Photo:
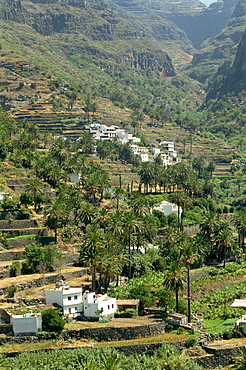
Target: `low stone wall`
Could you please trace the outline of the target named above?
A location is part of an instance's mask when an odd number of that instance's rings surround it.
[[[7,257],[9,257],[4,259],[1,259],[0,257],[0,261],[4,261],[14,259],[12,260],[24,259],[23,251],[19,252],[14,252],[12,255],[10,251],[3,254]],[[4,266],[0,267],[0,279],[4,279],[13,276],[12,274],[11,276],[11,265],[7,265],[9,266]],[[77,254],[69,255],[65,255],[64,261],[64,265],[73,264],[77,263],[79,258],[79,254],[75,253]],[[30,239],[19,239],[22,240],[27,240],[30,242],[26,245],[33,243],[31,242],[35,242],[35,240],[31,241]],[[18,256],[19,258],[8,258],[10,257],[16,257]],[[1,253],[0,256],[1,258]]]
[[[4,211],[0,211],[0,221],[5,220],[14,219],[12,220],[17,220],[21,219],[21,213],[19,212],[13,213]]]
[[[16,303],[21,305],[21,304],[29,306],[34,305],[40,304],[44,304],[45,302],[45,298],[10,298],[0,298],[0,303],[9,303],[10,305],[12,304],[16,304]]]
[[[82,339],[80,338],[88,339],[92,339],[98,341],[111,341],[128,340],[136,338],[146,337],[150,337],[161,334],[165,332],[165,327],[166,325],[164,321],[160,323],[133,327],[121,327],[117,328],[111,327],[96,328],[71,330],[62,332],[59,335],[59,339],[64,340],[68,340],[72,338],[77,339]]]
[[[13,330],[12,325],[13,324],[0,324],[0,334],[7,334],[11,332]]]
[[[145,344],[126,345],[122,346],[115,346],[114,348],[120,352],[121,352],[128,356],[134,353],[140,354],[144,354],[153,355],[154,351],[161,347],[164,343],[147,343]],[[185,346],[186,341],[177,341],[173,342],[168,342],[168,344],[175,346],[178,350],[182,350]]]
[[[0,223],[0,229],[22,229],[31,228],[35,228],[39,225],[38,224],[36,220],[14,220],[8,219],[10,220],[2,220]]]
[[[164,333],[165,329],[165,322],[160,323],[142,326],[120,328],[108,327],[95,328],[87,329],[67,330],[61,331],[58,335],[55,333],[38,333],[35,337],[26,336],[10,337],[0,338],[0,345],[7,343],[37,342],[41,340],[49,340],[56,339],[65,341],[71,339],[81,340],[81,338],[90,340],[103,341],[113,341],[128,340],[136,338],[145,337],[149,337]],[[147,345],[139,345],[138,353],[143,353],[144,348],[151,348],[148,343]],[[184,341],[170,343],[175,345],[179,348],[184,347],[186,341]],[[129,354],[134,352],[134,348],[137,349],[138,347],[134,345],[129,346],[123,346],[126,347],[130,347],[127,350]],[[158,348],[158,344],[152,344],[154,349],[151,350],[153,351]],[[164,343],[160,343],[159,346],[163,344]]]
[[[47,236],[48,232],[47,233],[47,229],[43,228],[28,228],[24,229],[20,228],[22,229],[4,229],[4,232],[6,232],[10,238],[24,235],[34,235],[34,234],[42,237],[43,236]],[[5,247],[4,245],[3,247],[7,249],[6,245]]]
[[[7,261],[23,259],[23,251],[9,251],[5,252],[5,251],[0,253],[0,261]]]
[[[242,347],[238,347],[221,349],[217,349],[211,350],[211,348],[207,349],[209,348],[204,347],[205,351],[209,350],[208,351],[209,354],[206,356],[198,357],[194,359],[194,361],[205,369],[214,369],[218,367],[224,367],[229,365],[233,363],[235,358],[239,352]]]

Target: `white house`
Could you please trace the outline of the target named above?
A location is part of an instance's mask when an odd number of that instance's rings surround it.
[[[6,192],[0,192],[0,202],[4,201],[4,199],[10,196],[10,194]]]
[[[172,213],[176,214],[178,217],[178,206],[176,204],[170,203],[166,201],[163,201],[159,206],[155,206],[154,205],[153,210],[157,210],[162,212],[165,214],[163,215],[168,215]],[[179,211],[180,213],[181,216],[182,210],[181,206]]]
[[[118,126],[113,125],[109,126],[108,126],[104,124],[103,124],[96,123],[85,126],[85,129],[90,131],[90,132],[93,136],[95,140],[102,140],[100,141],[106,140],[110,140],[116,137],[122,144],[127,143],[131,141],[134,143],[140,142],[142,140],[139,138],[135,137],[131,134],[126,132]]]
[[[170,157],[177,158],[177,152],[174,147],[174,142],[168,141],[162,141],[159,145],[166,151],[167,151]]]
[[[116,302],[116,298],[113,298],[109,297],[105,294],[106,295],[97,295],[93,292],[86,291],[83,296],[84,300],[84,315],[85,317],[94,318],[99,318],[100,316],[99,312],[97,311],[101,310],[101,315],[103,316],[110,317],[114,317],[114,313],[116,312],[117,307]]]
[[[70,286],[62,281],[56,284],[56,289],[50,289],[44,290],[46,299],[46,304],[56,303],[62,307],[64,315],[68,315],[72,317],[78,316],[82,311],[82,288],[78,287],[74,288],[70,288]]]
[[[70,182],[77,183],[79,183],[81,178],[81,174],[79,173],[74,173],[70,175]]]
[[[130,146],[134,154],[135,155],[139,156],[142,163],[143,162],[147,162],[149,161],[148,148],[144,147],[141,147],[135,144],[131,144]]]
[[[36,334],[38,330],[42,329],[42,318],[41,313],[26,313],[28,314],[18,315],[12,315],[11,318],[11,323],[12,321],[14,335],[16,336],[20,334],[27,334],[25,333],[32,334]]]

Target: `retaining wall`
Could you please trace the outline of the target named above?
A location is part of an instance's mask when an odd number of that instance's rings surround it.
[[[25,283],[26,284],[16,284],[16,287],[17,285],[19,291],[25,290],[27,289],[39,287],[57,282],[58,278],[60,280],[71,280],[75,278],[78,278],[83,276],[88,275],[88,270],[85,268],[81,268],[81,270],[62,273],[63,274],[57,274],[41,277]],[[0,289],[0,295],[4,295],[8,293],[8,287],[5,287]]]

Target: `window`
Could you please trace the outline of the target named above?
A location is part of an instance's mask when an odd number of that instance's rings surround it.
[[[112,304],[112,310],[114,308],[114,304]]]
[[[75,311],[78,311],[78,309],[79,308],[75,307]]]
[[[108,305],[108,311],[110,309],[110,305]]]
[[[71,301],[71,296],[68,296],[68,301]]]
[[[77,300],[78,298],[78,296],[76,294],[74,297],[74,300]]]
[[[68,309],[69,314],[71,314],[71,308]]]

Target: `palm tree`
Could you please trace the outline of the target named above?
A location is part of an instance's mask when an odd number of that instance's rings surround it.
[[[191,295],[190,276],[190,267],[195,263],[198,258],[198,256],[196,252],[196,245],[190,240],[182,246],[182,257],[181,257],[184,262],[186,267],[187,267],[187,283],[188,303],[188,322],[191,322]]]
[[[144,184],[144,193],[148,192],[148,186],[152,184],[153,182],[153,176],[154,176],[153,172],[153,168],[151,164],[152,163],[145,162],[144,163],[143,162],[139,171],[140,180],[141,181],[139,182]]]
[[[41,181],[37,178],[32,178],[29,182],[28,186],[27,184],[26,187],[26,191],[31,193],[33,195],[34,199],[34,208],[36,212],[37,206],[37,197],[38,193],[42,193],[43,191],[43,185]]]
[[[142,217],[146,216],[150,214],[150,208],[149,203],[146,199],[141,193],[137,192],[132,192],[129,198],[129,204],[135,214],[141,217]]]
[[[124,214],[122,222],[123,228],[125,245],[129,246],[128,247],[128,273],[129,279],[131,276],[131,252],[132,246],[134,249],[134,247],[131,242],[132,242],[132,238],[133,234],[137,232],[139,233],[142,229],[142,224],[141,220],[137,217],[135,213],[131,212],[129,212]]]
[[[101,228],[105,230],[106,229],[110,219],[111,215],[108,209],[104,208],[99,209],[95,216],[95,217],[92,222],[93,223],[97,225]]]
[[[204,214],[202,219],[200,223],[200,230],[202,234],[206,239],[211,240],[211,238],[215,231],[220,221],[221,217],[218,213],[212,212],[209,211]]]
[[[83,202],[80,207],[77,211],[77,216],[79,220],[83,225],[83,227],[85,227],[93,222],[98,212],[97,208],[93,205],[85,202]]]
[[[239,247],[242,247],[244,253],[245,251],[245,242],[244,242],[246,234],[246,212],[243,210],[239,210],[238,212],[237,210],[232,218],[232,221],[238,232],[238,243]]]
[[[181,265],[179,261],[172,261],[164,273],[164,286],[169,289],[174,291],[175,292],[176,304],[176,311],[178,314],[179,308],[179,291],[182,290],[186,281],[186,273],[185,268]]]
[[[66,208],[64,204],[60,198],[56,198],[52,203],[45,213],[46,219],[46,225],[49,229],[54,230],[55,238],[55,242],[59,241],[58,240],[58,229],[62,227],[64,223],[67,218],[67,213]]]
[[[189,198],[185,192],[178,191],[174,193],[171,198],[174,203],[176,203],[178,207],[178,230],[181,231],[182,231],[183,227],[182,222],[183,219],[181,213],[183,213],[185,204],[189,202]]]
[[[51,151],[55,159],[56,158],[58,162],[59,167],[60,166],[61,166],[66,159],[68,155],[68,153],[66,149],[66,141],[64,138],[60,137],[53,139],[53,141]]]
[[[113,199],[116,199],[116,208],[118,211],[119,207],[119,200],[123,197],[125,192],[124,191],[121,187],[114,187],[113,190]]]
[[[234,242],[232,230],[230,226],[229,226],[227,222],[221,221],[216,231],[215,236],[215,245],[217,250],[218,256],[219,261],[221,257],[222,261],[223,259],[223,266],[225,269],[226,262],[226,258],[228,250],[232,247]]]
[[[86,233],[82,241],[82,244],[80,250],[80,262],[87,264],[91,267],[92,277],[92,291],[94,292],[96,289],[96,269],[100,262],[100,255],[105,245],[104,240],[104,231],[96,225],[88,225],[86,229]]]

